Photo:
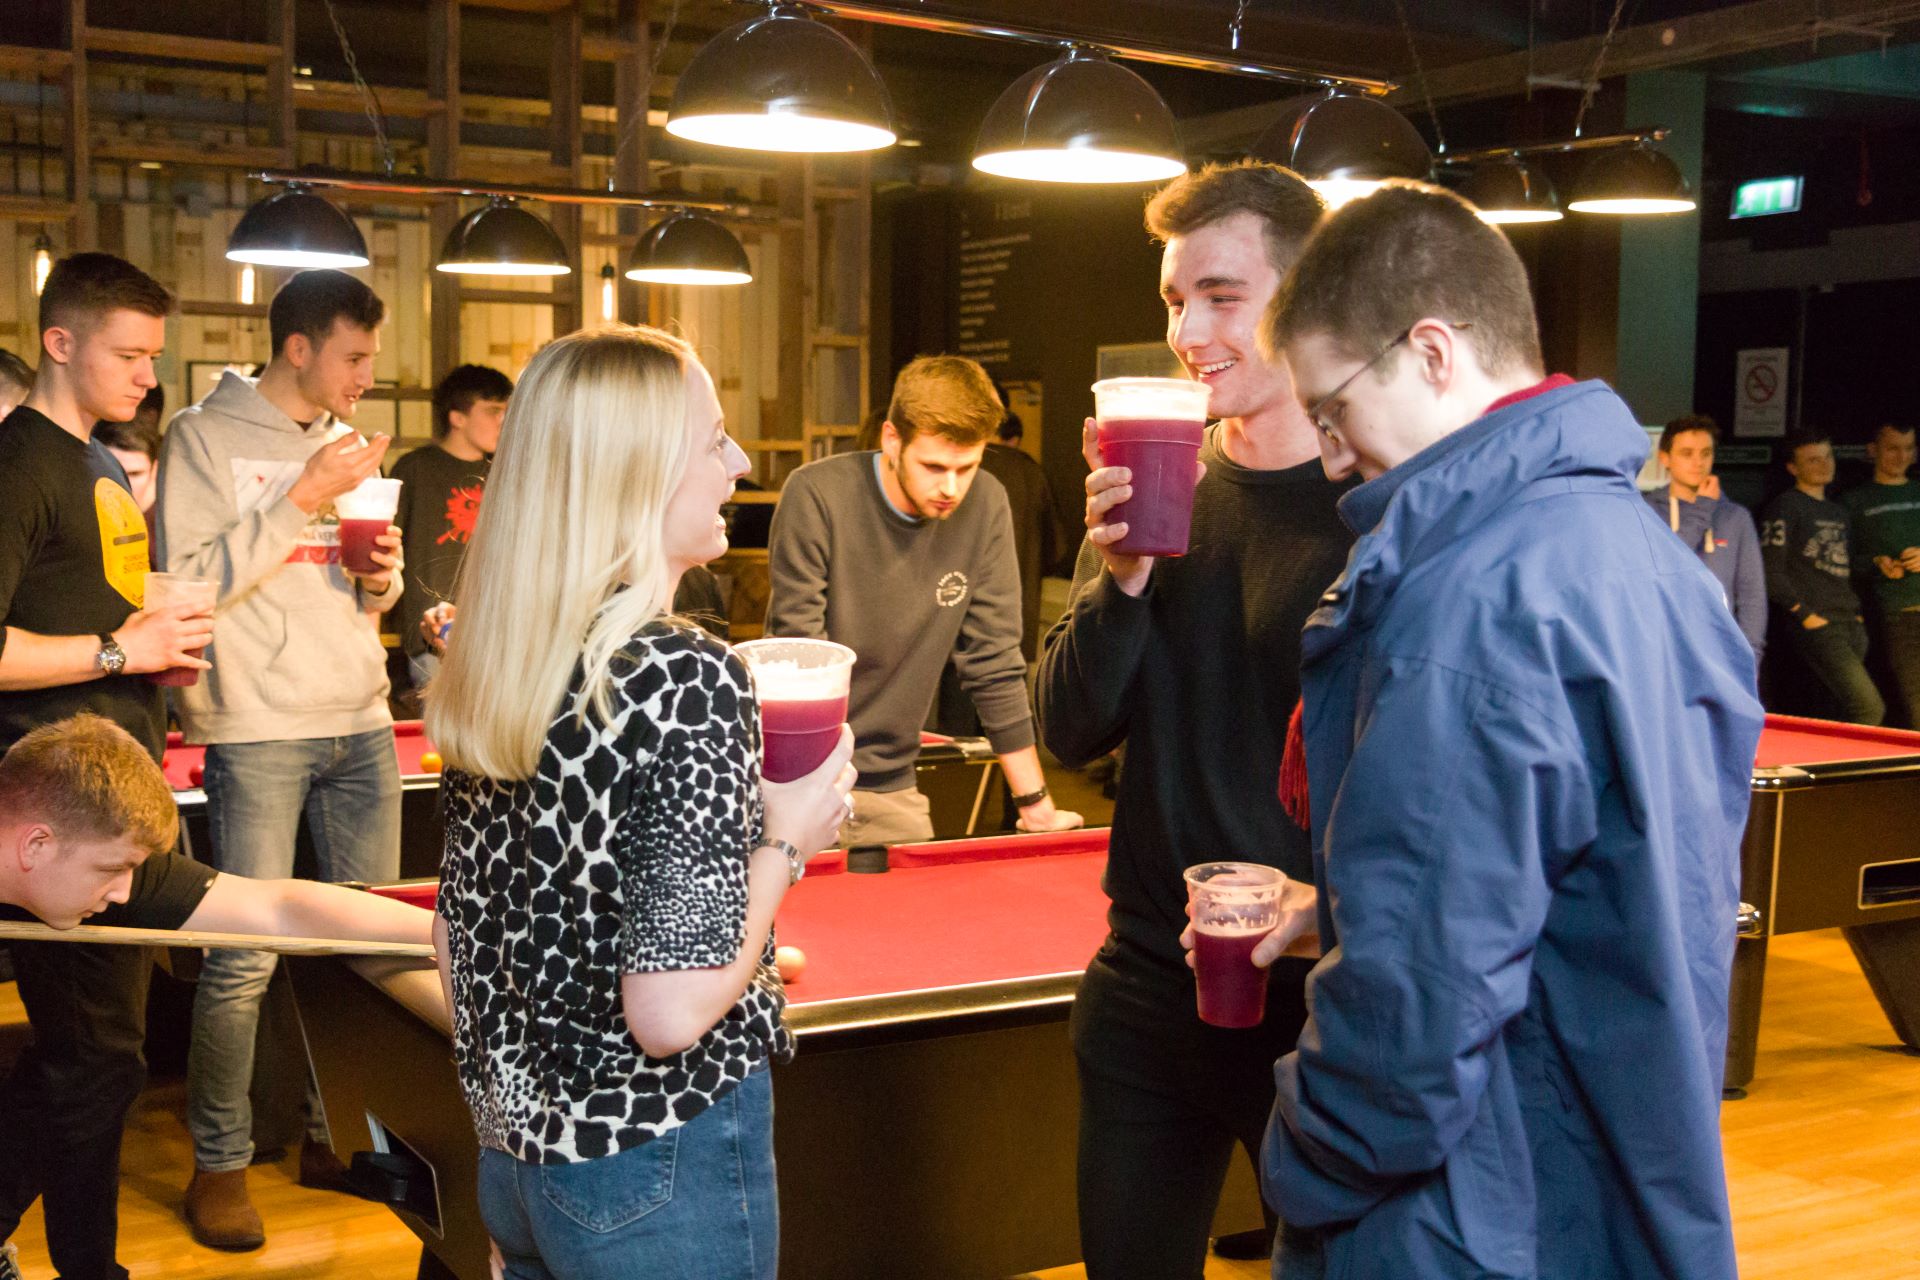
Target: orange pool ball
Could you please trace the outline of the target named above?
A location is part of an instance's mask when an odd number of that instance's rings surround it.
[[[442,771],[444,762],[440,754],[433,751],[426,751],[420,758],[420,766],[424,772],[437,773]]]
[[[801,949],[791,946],[778,946],[775,953],[775,966],[783,981],[790,984],[799,979],[807,966],[807,957]]]

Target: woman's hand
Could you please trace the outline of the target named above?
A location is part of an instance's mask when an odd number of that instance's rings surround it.
[[[787,783],[761,782],[765,808],[764,835],[789,842],[808,858],[833,844],[850,812],[849,796],[858,775],[850,763],[855,741],[850,726],[843,725],[840,740],[824,762],[809,774]]]

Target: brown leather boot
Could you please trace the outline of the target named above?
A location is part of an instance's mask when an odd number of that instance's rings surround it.
[[[185,1214],[194,1240],[207,1247],[229,1251],[248,1251],[261,1247],[265,1240],[263,1224],[248,1195],[245,1168],[221,1173],[196,1169],[186,1191]]]

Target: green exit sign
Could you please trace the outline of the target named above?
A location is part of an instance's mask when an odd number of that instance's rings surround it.
[[[1730,216],[1735,219],[1764,216],[1796,212],[1800,209],[1803,185],[1802,176],[1792,176],[1755,180],[1741,183],[1736,187]]]

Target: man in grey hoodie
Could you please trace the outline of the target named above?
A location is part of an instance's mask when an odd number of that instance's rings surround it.
[[[1713,466],[1720,429],[1711,417],[1690,414],[1673,420],[1664,427],[1658,447],[1658,460],[1669,475],[1669,483],[1644,494],[1649,503],[1674,532],[1691,548],[1719,583],[1738,624],[1754,650],[1756,666],[1764,651],[1768,620],[1765,575],[1756,528],[1745,507],[1722,498]]]
[[[342,566],[333,501],[379,471],[389,439],[363,440],[343,424],[371,384],[385,306],[365,284],[339,271],[296,274],[275,296],[269,311],[273,358],[256,382],[229,371],[206,399],[174,417],[161,458],[159,522],[162,555],[168,570],[217,581],[219,598],[206,678],[182,691],[177,706],[189,742],[207,744],[205,779],[213,860],[221,872],[259,878],[291,876],[298,824],[305,813],[324,880],[378,881],[398,874],[400,788],[377,617],[400,598],[399,529],[389,528],[373,576],[356,576]],[[194,1238],[213,1248],[252,1249],[265,1242],[263,1226],[247,1195],[244,1172],[253,1159],[249,1089],[260,1003],[276,962],[270,953],[209,952],[196,990],[187,1111],[197,1164],[185,1201]],[[302,1182],[336,1184],[339,1175],[316,1114],[302,1157]]]

